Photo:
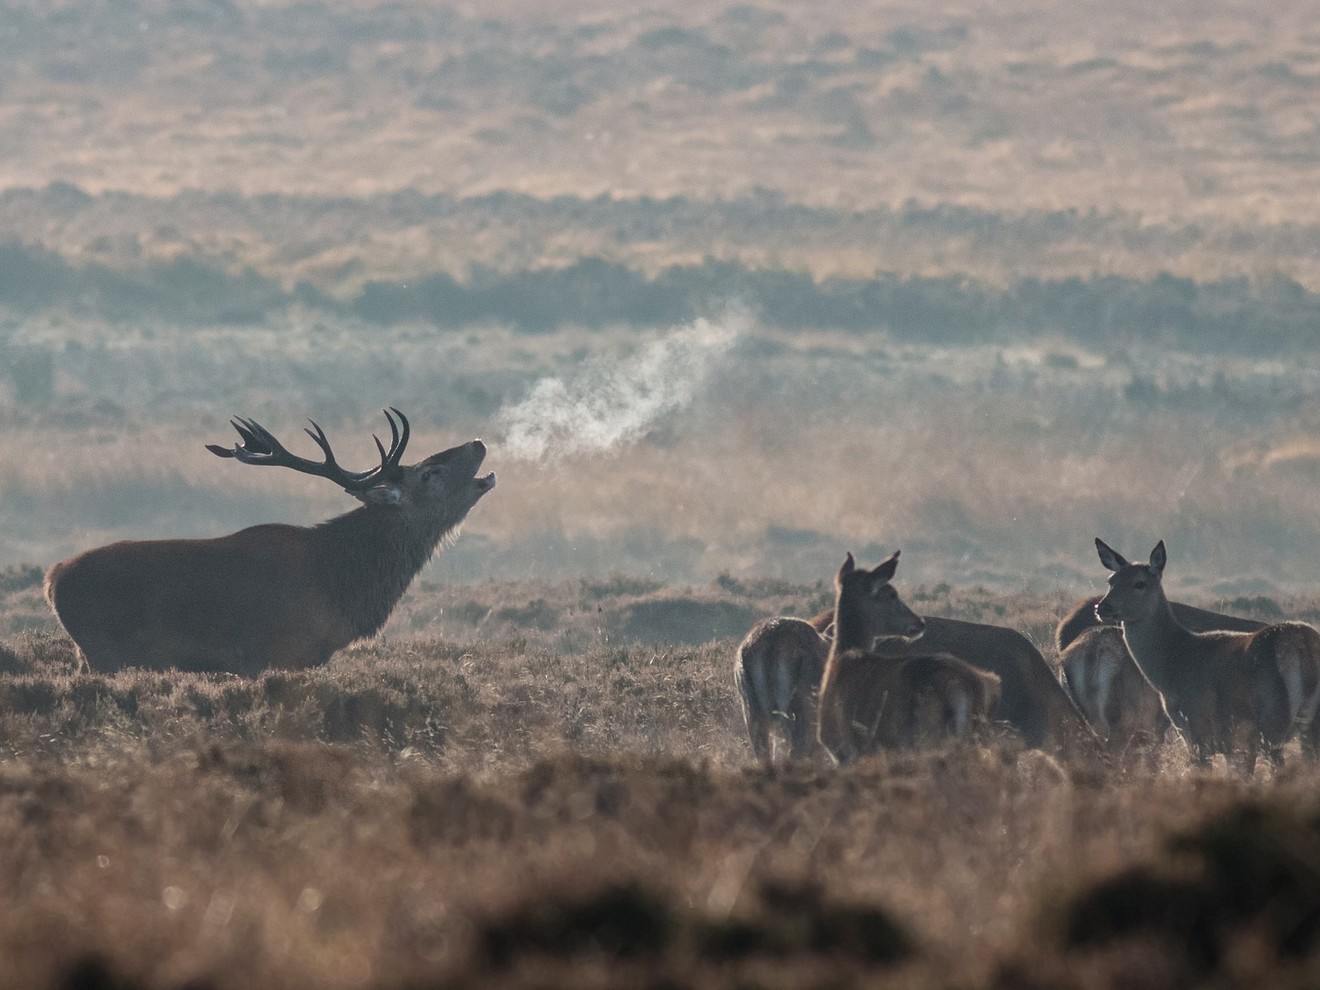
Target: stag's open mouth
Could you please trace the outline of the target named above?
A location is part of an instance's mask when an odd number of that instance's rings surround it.
[[[475,484],[479,492],[483,494],[493,489],[496,485],[496,476],[495,472],[489,472],[486,476],[475,479]]]

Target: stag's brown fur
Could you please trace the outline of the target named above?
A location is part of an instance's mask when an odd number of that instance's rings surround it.
[[[1314,754],[1317,728],[1316,710],[1320,702],[1320,632],[1302,622],[1277,623],[1252,632],[1194,632],[1178,623],[1162,588],[1162,575],[1167,558],[1163,540],[1156,547],[1147,564],[1132,564],[1097,538],[1096,543],[1102,563],[1112,572],[1107,593],[1096,608],[1101,618],[1120,622],[1130,655],[1162,697],[1167,714],[1187,740],[1197,760],[1203,762],[1218,752],[1249,772],[1263,743],[1266,756],[1277,761],[1281,745],[1302,730],[1305,749]]]
[[[486,447],[474,440],[407,467],[397,467],[379,484],[357,493],[364,506],[316,526],[259,525],[219,538],[121,542],[94,549],[51,567],[45,578],[45,595],[91,669],[107,672],[131,666],[229,672],[251,676],[272,667],[297,668],[322,664],[338,649],[378,631],[416,574],[494,482],[494,475],[476,478]]]
[[[781,728],[790,741],[790,759],[804,759],[810,756],[816,740],[817,694],[829,645],[809,623],[798,618],[778,617],[759,622],[739,644],[735,662],[735,681],[750,742],[757,758],[768,764],[774,760],[773,742],[776,728]]]
[[[986,719],[998,696],[999,678],[946,654],[892,655],[889,647],[920,634],[926,624],[906,607],[888,584],[896,565],[897,553],[872,571],[856,571],[850,553],[836,579],[835,633],[820,686],[819,740],[836,761],[844,763],[877,749],[933,746],[950,739],[965,739],[975,726]]]

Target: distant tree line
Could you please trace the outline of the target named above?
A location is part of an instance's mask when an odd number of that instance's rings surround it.
[[[290,289],[250,269],[235,272],[202,258],[181,257],[125,269],[92,263],[76,266],[49,249],[10,242],[0,245],[0,306],[15,313],[54,310],[85,313],[113,321],[155,318],[187,325],[263,322],[295,303],[379,325],[423,321],[446,329],[498,322],[526,332],[549,332],[560,326],[664,325],[684,322],[736,301],[753,309],[764,323],[788,329],[839,329],[856,332],[885,331],[896,339],[951,344],[1006,341],[1052,333],[1095,344],[1153,343],[1188,350],[1270,353],[1315,346],[1320,337],[1320,295],[1289,279],[1199,281],[1162,274],[1143,280],[1111,275],[1053,280],[1026,278],[1001,288],[958,276],[927,277],[893,274],[819,280],[801,271],[757,268],[720,260],[670,267],[652,276],[601,258],[583,258],[568,266],[505,273],[478,267],[462,279],[444,272],[409,280],[372,280],[346,301],[306,282]]]

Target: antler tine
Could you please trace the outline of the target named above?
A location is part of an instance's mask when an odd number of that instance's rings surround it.
[[[388,453],[378,436],[372,434],[381,458],[381,472],[391,471],[397,468],[409,439],[410,429],[407,419],[397,408],[391,407],[383,411],[391,428],[392,440]],[[395,422],[394,415],[398,416],[402,428]]]
[[[387,418],[390,422],[393,438],[391,448],[391,466],[397,467],[410,438],[410,425],[405,415],[395,407],[390,407],[386,412]],[[396,431],[392,413],[399,418],[400,431]]]
[[[308,419],[312,429],[304,428],[304,432],[318,445],[324,454],[325,462],[328,466],[338,467],[328,440],[322,428],[313,420]]]

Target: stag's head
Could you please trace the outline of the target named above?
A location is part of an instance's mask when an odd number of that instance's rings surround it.
[[[925,621],[907,606],[890,583],[896,571],[900,552],[896,551],[871,570],[857,568],[851,551],[847,555],[835,579],[838,608],[847,610],[860,621],[868,642],[877,638],[897,638],[913,639],[921,635],[925,628]]]
[[[1139,623],[1152,617],[1163,602],[1162,575],[1167,559],[1166,549],[1162,539],[1153,550],[1148,563],[1131,563],[1097,537],[1095,543],[1102,565],[1111,572],[1108,591],[1095,607],[1097,617],[1103,622]]]
[[[268,430],[253,420],[236,418],[232,421],[243,442],[230,449],[208,443],[207,448],[218,456],[233,458],[245,464],[288,467],[301,473],[327,478],[367,505],[407,509],[417,514],[458,522],[476,502],[496,485],[495,473],[476,476],[487,449],[478,438],[431,456],[411,466],[400,463],[411,433],[407,419],[397,408],[385,411],[393,439],[388,451],[378,437],[373,437],[380,455],[380,465],[365,471],[352,472],[338,466],[324,431],[314,422],[305,431],[321,449],[325,458],[318,462],[290,454]]]

